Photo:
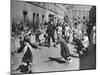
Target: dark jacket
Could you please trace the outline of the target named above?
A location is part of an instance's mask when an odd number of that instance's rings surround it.
[[[55,24],[53,23],[52,25],[49,21],[48,24],[47,29],[47,33],[54,33],[55,28]]]

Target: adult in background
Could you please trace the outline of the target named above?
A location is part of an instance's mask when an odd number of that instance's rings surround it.
[[[48,39],[48,47],[50,47],[50,43],[51,37],[54,44],[55,42],[54,34],[55,30],[55,25],[51,16],[49,16],[50,20],[48,23],[47,29]],[[55,47],[55,44],[54,45]]]

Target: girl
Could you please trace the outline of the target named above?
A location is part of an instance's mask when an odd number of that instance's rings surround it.
[[[70,56],[70,52],[68,47],[67,44],[63,38],[60,38],[59,43],[60,43],[61,51],[61,55],[65,60],[65,62],[69,62],[71,60]]]

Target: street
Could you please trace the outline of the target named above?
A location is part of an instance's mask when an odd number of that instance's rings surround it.
[[[25,1],[21,1],[13,0],[15,1],[11,1],[11,74],[34,73],[54,72],[65,71],[73,71],[78,70],[76,71],[83,70],[96,69],[96,6],[94,5],[83,5],[71,4],[55,3],[43,2]]]
[[[58,71],[62,71],[67,70],[65,71],[74,70],[79,70],[80,66],[79,68],[80,64],[80,61],[78,57],[71,57],[71,62],[70,63],[66,63],[60,62],[61,61],[59,60],[64,61],[63,57],[60,55],[60,46],[58,43],[57,47],[53,47],[53,46],[52,44],[50,48],[49,48],[45,46],[38,46],[42,49],[33,49],[33,53],[32,51],[33,55],[33,61],[32,68],[32,72],[43,72]],[[19,53],[19,54],[16,53],[12,58],[14,61],[14,65],[12,65],[12,70],[13,70],[17,69],[20,64],[21,64],[21,60],[23,56],[23,53]],[[69,49],[71,54],[78,56],[79,55],[75,53],[76,49],[74,49],[74,46],[70,44],[68,44]],[[49,59],[50,57],[52,58],[56,58],[60,61],[54,61]],[[12,71],[12,73],[21,73],[18,71]],[[42,39],[43,39],[43,35],[43,34],[39,37]],[[33,39],[36,37],[32,36],[32,40]],[[31,41],[34,42],[34,41],[35,40]],[[43,41],[45,40],[41,40]],[[18,42],[17,40],[16,42]]]

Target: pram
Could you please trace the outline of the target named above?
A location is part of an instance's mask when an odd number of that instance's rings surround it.
[[[87,55],[88,48],[84,46],[83,41],[83,39],[78,39],[74,38],[73,41],[75,45],[76,50],[77,48],[77,54],[78,52],[80,57],[81,56]]]

